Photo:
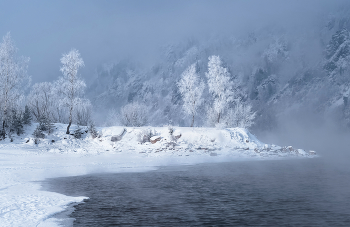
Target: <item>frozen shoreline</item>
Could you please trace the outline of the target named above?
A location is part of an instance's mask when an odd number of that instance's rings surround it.
[[[175,128],[174,134],[181,134],[180,138],[169,146],[168,128],[149,128],[161,138],[155,145],[149,142],[141,143],[138,138],[141,129],[127,128],[127,132],[122,139],[116,142],[111,142],[111,137],[119,134],[123,127],[98,128],[102,133],[101,138],[91,139],[87,133],[82,139],[78,140],[64,134],[64,125],[57,123],[55,131],[36,146],[30,136],[34,126],[27,129],[27,136],[14,137],[14,143],[8,140],[0,141],[0,226],[57,226],[52,215],[66,209],[68,204],[82,201],[85,197],[71,197],[52,192],[42,191],[39,181],[51,178],[84,175],[89,173],[146,171],[155,169],[159,166],[194,164],[210,162],[222,162],[244,160],[278,159],[282,157],[315,157],[314,153],[309,153],[305,151],[271,145],[263,144],[247,131],[243,129],[216,129],[200,128],[196,129],[188,128]]]

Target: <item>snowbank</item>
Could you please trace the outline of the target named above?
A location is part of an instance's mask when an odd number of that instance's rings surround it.
[[[232,161],[244,158],[251,158],[258,159],[286,157],[315,157],[315,152],[289,147],[282,147],[262,143],[253,135],[244,129],[236,128],[226,129],[204,128],[154,127],[133,128],[113,127],[97,128],[100,134],[98,138],[92,139],[86,129],[82,127],[82,139],[75,139],[73,135],[65,135],[66,125],[60,124],[55,124],[54,132],[35,144],[32,133],[37,125],[32,126],[27,128],[25,136],[13,136],[13,142],[8,138],[0,142],[0,226],[57,226],[55,219],[50,218],[52,214],[63,211],[70,203],[83,201],[84,197],[71,197],[47,191],[40,191],[40,183],[34,181],[41,181],[47,178],[80,175],[98,172],[106,172],[145,171],[154,169],[158,166],[165,165],[188,164],[207,162],[215,162]],[[73,132],[77,126],[72,126]],[[118,138],[112,142],[112,137]]]

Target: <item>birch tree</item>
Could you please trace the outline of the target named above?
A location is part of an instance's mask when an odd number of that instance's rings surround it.
[[[24,90],[25,82],[28,86],[30,78],[27,74],[27,69],[29,58],[21,57],[17,57],[17,49],[14,44],[11,38],[10,33],[8,33],[3,37],[3,41],[0,44],[0,108],[1,112],[3,136],[8,123],[11,117],[12,110],[17,107],[18,100],[23,100],[22,91]]]
[[[230,80],[230,74],[226,68],[222,66],[222,62],[219,56],[210,56],[208,64],[208,71],[206,74],[208,81],[209,92],[213,95],[214,100],[213,107],[210,111],[212,111],[211,115],[213,114],[215,115],[216,123],[220,123],[220,121],[224,112],[228,106],[233,100],[234,95],[233,90],[233,84]]]
[[[84,93],[84,89],[86,86],[85,82],[78,76],[78,72],[79,68],[83,67],[84,65],[83,59],[81,58],[78,50],[73,49],[68,53],[63,55],[61,59],[62,66],[60,70],[64,76],[59,78],[58,83],[60,87],[59,91],[62,96],[61,101],[60,99],[60,104],[68,108],[69,115],[69,119],[66,134],[70,134],[69,129],[71,125],[73,120],[73,116],[75,108],[82,102],[82,97]]]
[[[202,96],[205,85],[204,85],[203,81],[200,81],[199,77],[196,71],[196,64],[193,64],[190,66],[183,72],[181,80],[179,81],[177,85],[181,94],[184,103],[183,104],[183,108],[186,114],[192,116],[191,127],[195,126],[194,125],[194,119],[197,112],[198,107],[201,105],[203,101]]]

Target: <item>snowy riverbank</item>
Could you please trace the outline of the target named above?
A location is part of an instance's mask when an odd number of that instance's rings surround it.
[[[170,165],[193,164],[207,162],[218,162],[233,161],[245,159],[266,159],[286,157],[314,157],[316,153],[290,147],[281,147],[262,143],[245,129],[184,128],[174,127],[169,131],[169,127],[135,128],[112,127],[98,128],[101,137],[93,139],[82,129],[82,139],[75,139],[73,135],[65,135],[65,125],[56,123],[54,132],[35,145],[32,133],[36,125],[27,128],[24,136],[13,136],[13,143],[8,138],[0,142],[0,226],[55,226],[55,219],[49,217],[53,214],[64,210],[69,203],[82,201],[84,197],[71,197],[51,192],[40,191],[40,182],[34,181],[41,181],[47,178],[80,175],[99,172],[115,172],[146,171],[154,169],[158,166]]]

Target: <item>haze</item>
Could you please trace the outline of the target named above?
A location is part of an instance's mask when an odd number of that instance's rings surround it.
[[[209,35],[240,33],[241,30],[254,30],[267,25],[278,24],[286,26],[292,29],[299,28],[311,28],[322,13],[336,8],[345,1],[319,1],[193,1],[163,1],[159,0],[143,1],[88,1],[84,0],[72,1],[9,1],[5,0],[0,3],[1,12],[0,17],[0,34],[5,35],[9,30],[19,50],[20,54],[31,58],[29,72],[34,82],[51,81],[61,75],[59,71],[61,55],[76,47],[80,51],[87,67],[81,70],[81,75],[89,81],[89,78],[94,76],[96,67],[104,63],[125,58],[132,58],[143,64],[153,64],[159,56],[158,48],[163,45],[195,37],[203,38]]]

